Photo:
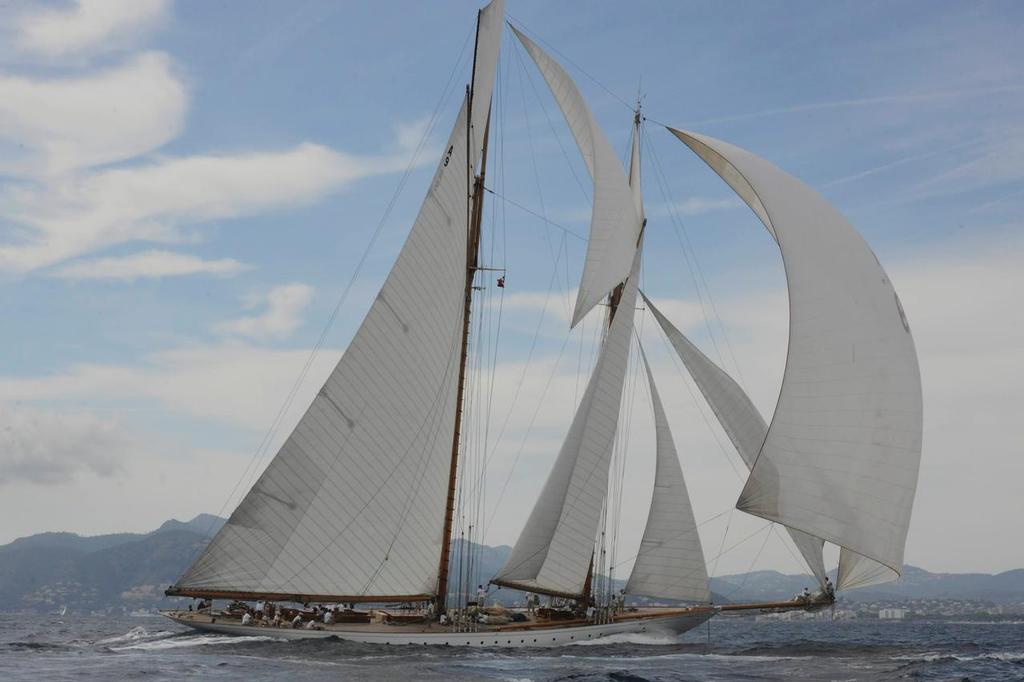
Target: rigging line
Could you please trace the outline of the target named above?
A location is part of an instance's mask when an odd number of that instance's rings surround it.
[[[544,388],[538,401],[518,450],[500,491],[484,531],[485,536],[489,530],[504,498],[510,480],[520,459],[526,443],[543,403],[557,370],[571,334],[566,335],[559,353],[554,364],[552,371],[549,375]],[[491,455],[493,455],[498,445],[497,441]]]
[[[753,570],[756,563],[764,550],[769,538],[772,536],[775,526],[774,522],[772,522],[757,553],[756,553],[739,585],[725,596],[730,597],[741,592],[750,575]]]
[[[731,509],[728,517],[727,518],[726,526],[721,540],[719,552],[714,559],[714,565],[711,571],[711,575],[715,575],[717,571],[718,560],[724,553],[723,549],[726,541],[731,524],[732,514],[733,510]],[[706,562],[706,564],[710,562]]]
[[[721,556],[730,552],[767,529],[770,528],[773,522],[768,522],[753,532],[720,553],[716,557],[712,558],[716,565]],[[706,565],[712,563],[709,560]]]
[[[709,304],[721,330],[723,339],[737,373],[737,378],[741,386],[745,386],[746,382],[734,351],[729,335],[720,315],[715,302],[696,251],[694,248],[685,224],[676,211],[675,205],[671,198],[671,190],[666,176],[662,168],[660,160],[652,145],[647,145],[654,160],[657,172],[662,179],[669,199],[668,203],[669,209],[676,221],[689,247],[698,274],[707,294]]]
[[[526,104],[525,86],[523,82],[523,74],[526,70],[518,49],[515,53],[520,68],[518,73],[519,77],[521,98],[529,145],[531,164],[533,171],[543,221],[547,222],[545,205],[537,158],[528,111]],[[549,252],[554,263],[554,250],[551,242],[550,231],[546,230],[544,234]]]
[[[807,567],[806,562],[801,560],[793,550],[793,549],[782,534],[778,530],[778,526],[774,526],[772,532],[779,538],[781,543],[787,550],[787,551],[794,560],[798,566],[799,570],[803,571]]]
[[[634,112],[634,105],[625,100],[580,66],[538,35],[537,33],[527,27],[525,23],[510,14],[506,13],[506,16],[517,24],[517,28],[526,34],[530,35],[549,50],[562,58],[562,60],[572,66],[600,87],[629,110]]]
[[[548,226],[556,228],[575,238],[585,242],[588,241],[586,237],[571,229],[549,219],[542,214],[538,213],[518,202],[485,186],[484,190],[502,201],[512,205],[527,213],[544,221]]]
[[[291,405],[312,364],[315,360],[322,346],[364,265],[407,182],[436,124],[439,112],[450,95],[450,90],[463,60],[468,44],[475,31],[469,30],[451,72],[420,139],[416,146],[391,198],[385,208],[349,281],[345,287],[295,382],[268,429],[259,443],[249,464],[238,479],[216,515],[221,518],[243,481],[249,481],[252,474],[257,471],[281,422]],[[190,561],[202,549],[209,546],[212,540],[204,545],[198,545],[190,554]],[[216,521],[211,519],[207,531],[209,537]]]
[[[704,296],[697,278],[695,265],[691,262],[691,258],[696,259],[696,255],[691,253],[692,247],[688,250],[680,234],[679,221],[674,209],[671,197],[666,186],[667,182],[660,170],[652,145],[648,145],[648,150],[652,159],[655,159],[655,180],[661,192],[664,203],[668,209],[670,221],[684,257],[687,269],[690,274],[694,290],[698,298],[708,335],[717,356],[719,364],[724,367],[724,356],[719,347],[711,323],[711,319],[704,301]]]
[[[521,389],[532,361],[542,327],[547,313],[547,309],[558,275],[557,263],[551,275],[548,289],[529,349],[526,360],[504,420],[493,447],[487,455],[485,462],[490,463],[498,446],[501,442],[520,394]],[[571,330],[566,336],[566,341],[571,334]]]

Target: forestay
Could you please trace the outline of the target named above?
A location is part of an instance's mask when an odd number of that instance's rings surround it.
[[[468,97],[461,109],[416,221],[389,275],[345,353],[279,452],[212,542],[180,580],[178,589],[357,597],[430,595],[436,589],[451,452],[467,265],[467,129]],[[474,111],[488,109],[493,79],[477,78]]]
[[[699,389],[748,469],[752,468],[768,431],[768,426],[761,414],[742,387],[717,365],[713,362],[669,321],[641,290],[640,294],[694,380]],[[823,561],[823,540],[788,527],[791,538],[819,583],[823,588],[826,574]]]
[[[777,242],[784,260],[790,303],[790,331],[787,361],[778,403],[764,443],[736,507],[846,547],[846,571],[841,570],[837,588],[891,579],[899,574],[917,481],[921,450],[922,404],[919,368],[909,325],[890,281],[872,251],[846,220],[813,189],[761,158],[720,140],[669,128],[719,174],[756,213]],[[889,570],[865,570],[870,567],[851,553],[884,565]]]
[[[512,29],[542,73],[564,115],[593,180],[593,199],[591,225],[585,262],[571,324],[575,325],[629,274],[642,224],[642,220],[621,163],[609,141],[598,125],[573,80],[563,68],[528,38],[513,27]]]
[[[656,437],[656,468],[652,501],[646,525],[634,566],[625,588],[625,593],[663,599],[703,602],[708,602],[711,598],[704,556],[691,504],[668,421],[649,364],[641,346],[640,350],[648,380],[652,404]]]
[[[602,507],[607,491],[610,461],[619,417],[620,405],[633,327],[641,253],[639,244],[635,249],[633,265],[595,367],[560,452],[521,534],[504,566],[492,582],[527,590],[577,596],[582,593],[593,552]]]

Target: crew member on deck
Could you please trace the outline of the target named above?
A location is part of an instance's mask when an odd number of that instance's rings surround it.
[[[477,604],[478,608],[483,608],[487,595],[487,591],[482,585],[478,585],[478,589],[476,594]]]
[[[829,578],[826,575],[825,582],[825,594],[829,599],[834,601],[835,597],[835,589]]]

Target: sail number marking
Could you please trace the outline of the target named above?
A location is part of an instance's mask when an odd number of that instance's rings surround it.
[[[453,152],[454,145],[451,145],[446,152],[443,162],[443,167],[448,167],[450,159]]]

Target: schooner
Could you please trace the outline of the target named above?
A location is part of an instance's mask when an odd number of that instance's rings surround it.
[[[213,632],[251,634],[268,625],[270,611],[289,614],[275,637],[335,637],[376,643],[490,646],[552,646],[624,632],[688,631],[725,609],[819,608],[835,601],[822,561],[825,542],[840,548],[836,590],[894,580],[900,572],[919,468],[922,427],[921,383],[913,339],[898,296],[875,255],[854,228],[817,192],[761,157],[720,140],[669,126],[668,131],[707,164],[759,218],[781,251],[789,294],[789,343],[780,395],[771,420],[764,419],[740,385],[679,331],[638,287],[646,224],[641,186],[640,111],[636,108],[628,163],[625,168],[567,71],[520,30],[511,29],[544,78],[565,117],[593,183],[590,232],[571,327],[602,304],[606,322],[596,361],[553,466],[507,560],[490,583],[548,597],[547,608],[513,611],[488,609],[467,599],[451,603],[454,504],[465,447],[463,419],[474,292],[478,273],[492,98],[505,19],[502,0],[494,0],[478,12],[471,80],[421,208],[387,278],[345,352],[279,451],[216,535],[166,595],[207,599],[208,607],[167,612],[178,623]],[[713,604],[702,546],[668,420],[643,349],[639,348],[649,388],[655,422],[655,482],[646,527],[624,593],[677,603],[674,607],[627,609],[613,603],[613,590],[594,591],[602,566],[596,561],[609,489],[609,473],[635,327],[634,316],[641,301],[657,321],[750,472],[735,508],[785,527],[823,592],[809,601],[741,605]],[[241,612],[256,600],[267,617],[253,619]],[[235,607],[216,611],[213,600],[235,601]]]

